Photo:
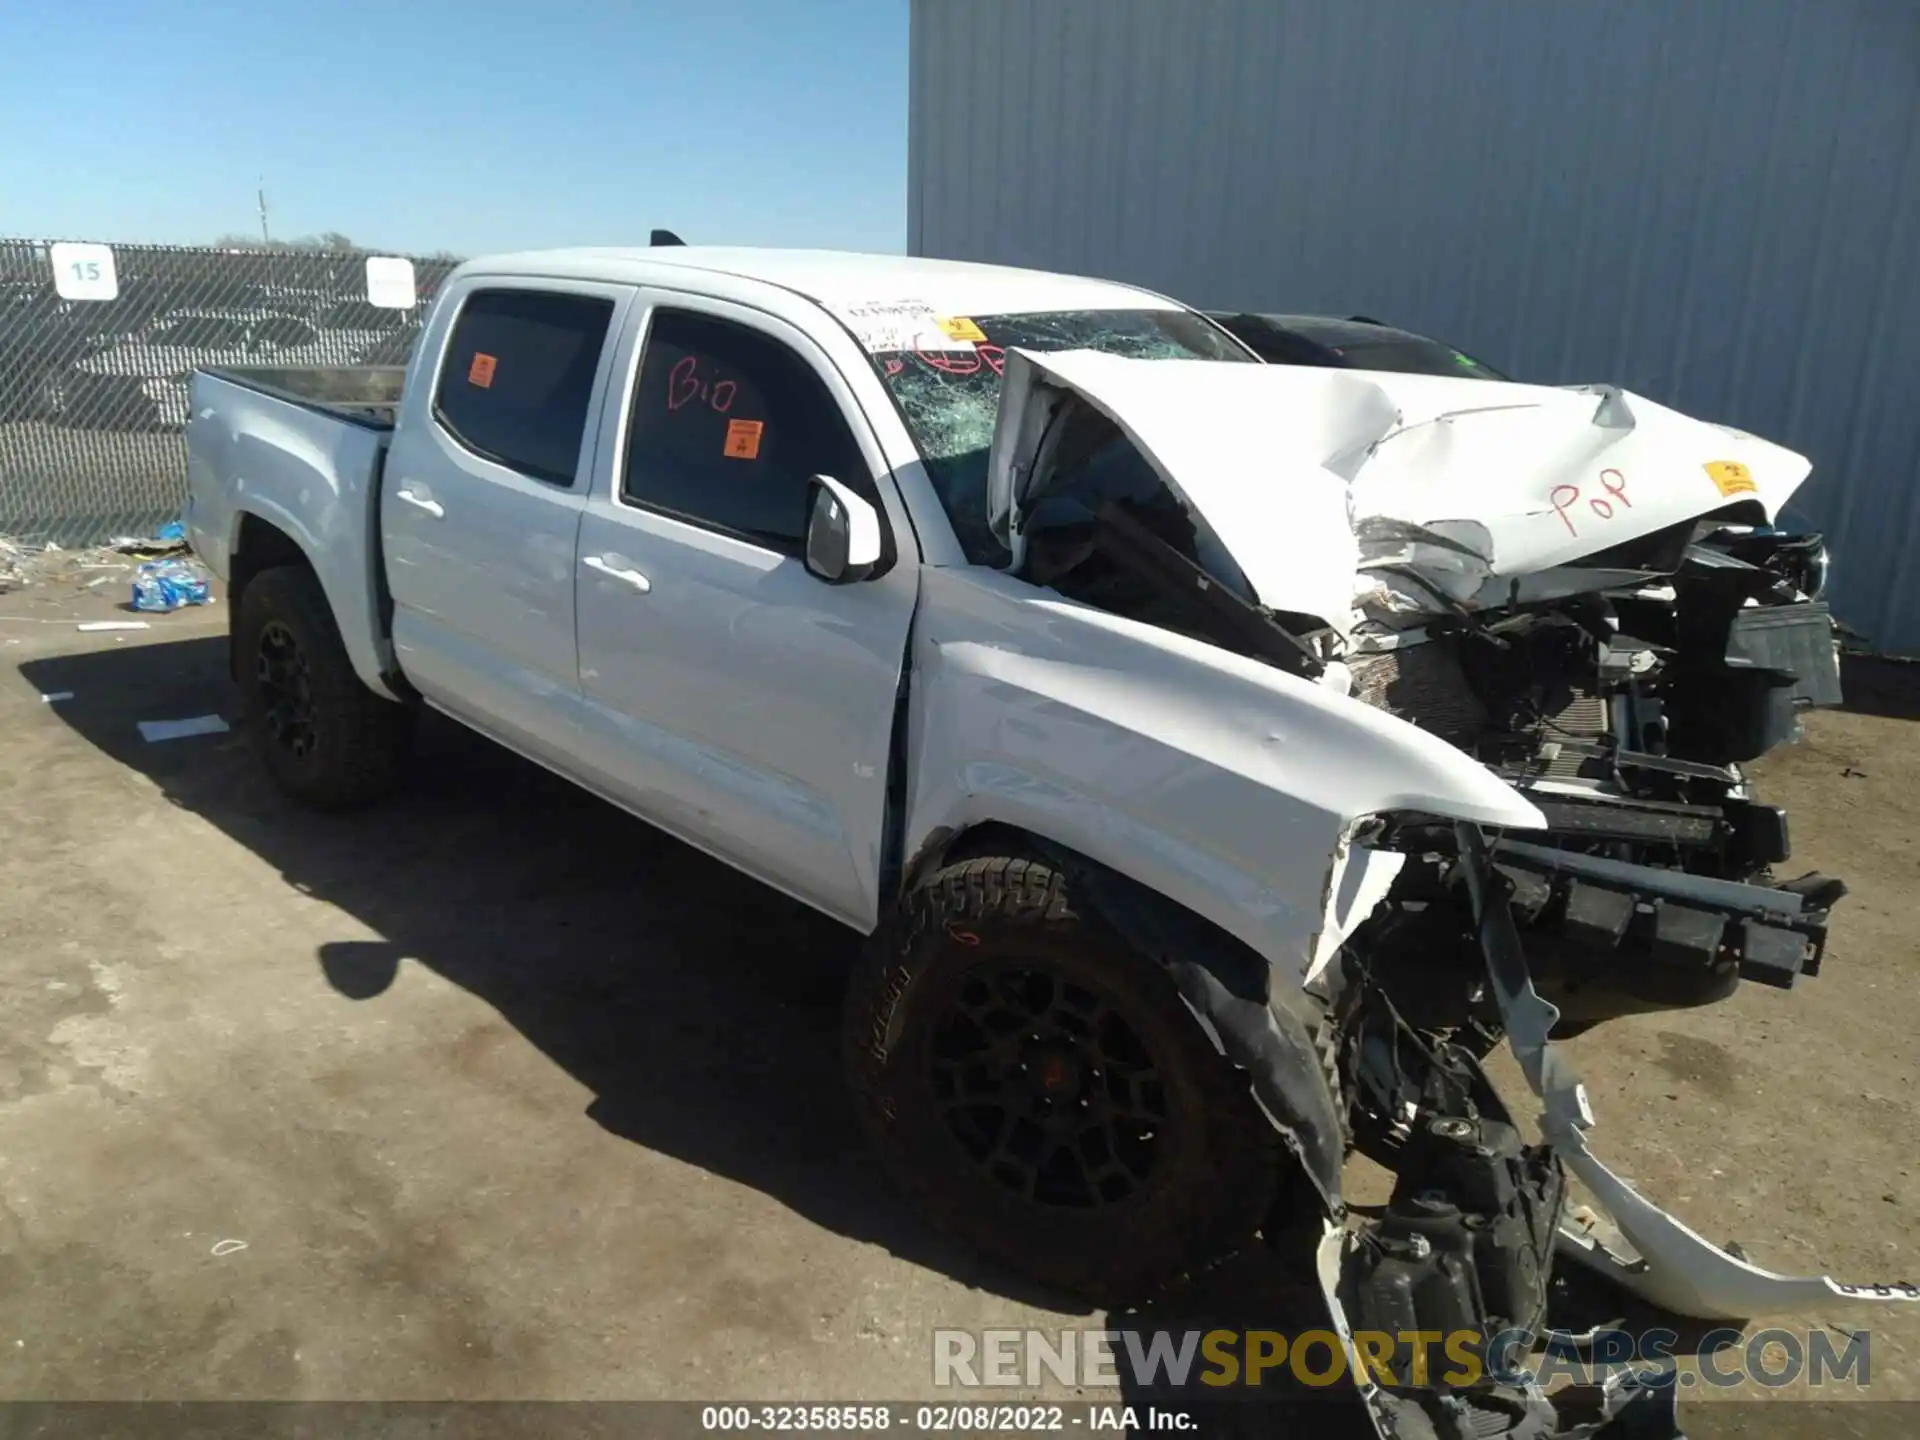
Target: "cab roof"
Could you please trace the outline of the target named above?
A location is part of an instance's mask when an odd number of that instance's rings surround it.
[[[672,284],[690,271],[777,286],[830,307],[873,301],[923,300],[944,314],[989,315],[1078,310],[1177,310],[1186,308],[1165,297],[1122,283],[1011,267],[920,257],[821,250],[664,245],[660,246],[559,249],[512,253],[475,259],[460,267],[460,275],[519,276],[588,280],[620,284]]]

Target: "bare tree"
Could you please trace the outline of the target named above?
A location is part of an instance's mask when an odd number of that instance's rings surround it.
[[[249,236],[226,234],[216,238],[213,245],[224,249],[355,252],[362,249],[345,233],[329,231],[317,235],[274,240],[263,242]]]

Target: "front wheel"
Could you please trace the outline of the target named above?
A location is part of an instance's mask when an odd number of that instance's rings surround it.
[[[1274,1199],[1282,1152],[1243,1075],[1223,1058],[1184,1005],[1167,973],[1095,919],[1073,913],[1064,876],[1037,859],[994,855],[947,865],[912,888],[855,973],[846,1016],[846,1057],[860,1118],[892,1177],[932,1219],[982,1253],[1028,1278],[1102,1304],[1137,1301],[1240,1248],[1257,1233]]]
[[[269,774],[282,791],[315,809],[342,809],[368,804],[396,786],[410,748],[413,714],[407,707],[385,700],[366,687],[353,670],[324,592],[314,574],[304,567],[276,567],[259,572],[242,590],[234,615],[235,659],[246,725]]]

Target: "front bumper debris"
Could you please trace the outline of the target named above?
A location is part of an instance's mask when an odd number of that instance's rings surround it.
[[[1508,896],[1516,869],[1636,896],[1635,904],[1692,904],[1726,918],[1728,925],[1770,929],[1786,937],[1777,948],[1795,959],[1790,974],[1814,973],[1825,934],[1825,907],[1797,891],[1728,883],[1487,837],[1472,823],[1455,827],[1479,942],[1511,1050],[1541,1107],[1541,1134],[1559,1163],[1586,1185],[1617,1231],[1618,1241],[1602,1240],[1599,1218],[1579,1211],[1559,1221],[1553,1248],[1652,1305],[1695,1319],[1737,1322],[1803,1312],[1824,1320],[1877,1305],[1920,1303],[1920,1286],[1907,1282],[1848,1283],[1825,1276],[1790,1276],[1771,1272],[1715,1245],[1643,1197],[1592,1153],[1587,1137],[1596,1122],[1584,1086],[1551,1037],[1561,1014],[1534,986]],[[1531,1375],[1504,1375],[1495,1386],[1469,1394],[1387,1383],[1357,1340],[1343,1293],[1349,1293],[1363,1243],[1335,1215],[1327,1221],[1316,1257],[1317,1278],[1373,1426],[1382,1440],[1433,1440],[1444,1435],[1499,1436],[1503,1440],[1684,1440],[1676,1412],[1677,1387],[1653,1374],[1622,1366],[1606,1376],[1598,1406],[1582,1414],[1560,1412]]]
[[[1741,978],[1789,989],[1798,977],[1818,975],[1827,935],[1826,913],[1794,890],[1717,879],[1502,838],[1488,848],[1501,867],[1557,879],[1567,887],[1566,927],[1603,946],[1616,945],[1638,911],[1652,911],[1651,943],[1656,954],[1706,963],[1722,952],[1733,955]],[[1466,869],[1471,884],[1476,868],[1469,861]]]
[[[1592,1154],[1585,1139],[1595,1122],[1584,1086],[1549,1038],[1560,1015],[1534,990],[1513,918],[1494,880],[1487,843],[1476,825],[1457,826],[1461,857],[1479,927],[1479,937],[1513,1054],[1543,1108],[1541,1127],[1548,1142],[1609,1213],[1635,1255],[1623,1255],[1602,1244],[1591,1229],[1561,1225],[1559,1252],[1588,1266],[1639,1297],[1678,1314],[1705,1319],[1743,1320],[1812,1309],[1822,1316],[1889,1303],[1920,1303],[1920,1287],[1908,1282],[1845,1283],[1826,1276],[1791,1277],[1765,1270],[1721,1249],[1645,1199]],[[1686,877],[1694,887],[1713,887],[1715,904],[1751,903],[1758,897],[1733,894],[1760,888]],[[1510,859],[1538,848],[1501,841],[1497,852]],[[1588,866],[1619,864],[1565,855],[1558,863]],[[1641,867],[1619,865],[1619,869],[1655,875]]]
[[[1315,1269],[1335,1331],[1345,1350],[1361,1401],[1380,1440],[1572,1440],[1686,1440],[1677,1423],[1677,1391],[1625,1366],[1610,1372],[1602,1383],[1599,1404],[1565,1418],[1536,1384],[1503,1388],[1475,1402],[1438,1391],[1417,1398],[1403,1390],[1390,1390],[1376,1382],[1339,1297],[1343,1273],[1354,1252],[1354,1237],[1334,1220],[1327,1221],[1315,1258]]]

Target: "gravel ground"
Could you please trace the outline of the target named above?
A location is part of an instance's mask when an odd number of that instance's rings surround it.
[[[0,1399],[902,1399],[931,1395],[930,1329],[1092,1324],[1057,1298],[1030,1294],[933,1237],[889,1193],[861,1148],[840,1096],[834,1032],[847,935],[535,768],[446,725],[431,726],[413,790],[374,816],[328,819],[295,811],[269,792],[234,734],[146,744],[136,721],[232,713],[220,607],[157,618],[145,633],[80,634],[76,620],[123,618],[118,584],[83,591],[74,579],[0,595],[0,601]],[[1622,1020],[1571,1043],[1595,1099],[1597,1152],[1702,1232],[1775,1269],[1871,1279],[1918,1275],[1914,1033],[1920,1020],[1911,907],[1920,889],[1920,671],[1864,664],[1849,673],[1850,710],[1813,716],[1806,740],[1764,762],[1765,789],[1793,812],[1796,866],[1841,875],[1852,885],[1822,976],[1789,994],[1753,986],[1711,1010]],[[1901,1407],[1794,1405],[1820,1395],[1748,1387],[1686,1398],[1690,1434],[1840,1435],[1920,1432]],[[1873,1399],[1920,1401],[1920,1314],[1869,1320]],[[1147,1321],[1202,1313],[1285,1327],[1289,1301],[1250,1271]],[[1618,1300],[1570,1294],[1570,1311]]]

